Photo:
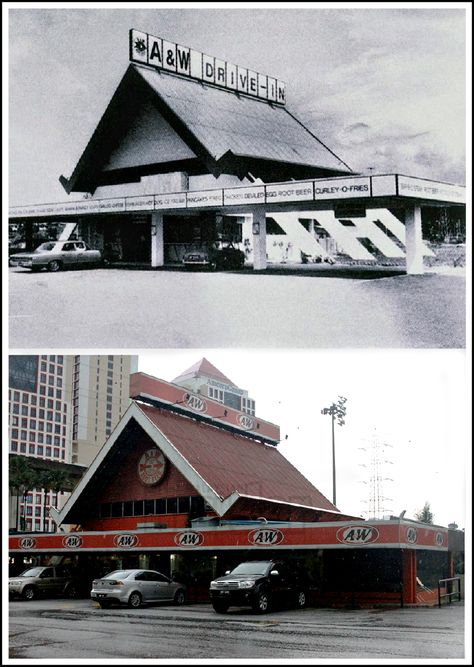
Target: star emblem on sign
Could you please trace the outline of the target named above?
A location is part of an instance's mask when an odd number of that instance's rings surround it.
[[[135,41],[134,46],[135,50],[139,53],[143,53],[146,49],[146,47],[145,40],[141,38],[137,38]]]

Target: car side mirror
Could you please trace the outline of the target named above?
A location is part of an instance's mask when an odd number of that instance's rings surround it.
[[[279,575],[279,571],[277,570],[272,570],[270,573],[270,575],[274,576],[278,576]]]
[[[226,575],[230,574],[230,570],[226,570],[228,571],[225,571],[225,575]]]

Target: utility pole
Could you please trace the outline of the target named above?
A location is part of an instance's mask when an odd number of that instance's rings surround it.
[[[346,414],[346,409],[345,405],[347,400],[348,399],[342,396],[338,396],[338,402],[332,403],[330,407],[322,409],[320,414],[327,415],[327,414],[331,415],[332,435],[332,446],[333,476],[333,504],[336,505],[336,468],[335,445],[335,420],[337,419],[339,425],[341,426],[345,424],[344,418]]]

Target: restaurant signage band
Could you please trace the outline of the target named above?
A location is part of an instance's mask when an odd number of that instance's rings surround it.
[[[444,551],[448,551],[448,532],[445,528],[393,521],[371,522],[335,522],[308,523],[293,527],[282,524],[278,526],[240,526],[215,528],[144,530],[82,532],[65,535],[60,533],[44,535],[40,533],[26,536],[9,536],[9,549],[14,552],[81,551],[134,551],[156,550],[171,551],[195,549],[200,550],[265,548],[280,549],[328,549],[405,548]]]
[[[163,210],[204,208],[202,209],[265,204],[319,201],[328,201],[328,209],[331,201],[352,200],[365,200],[378,197],[406,197],[430,201],[442,201],[460,205],[465,203],[465,187],[458,185],[393,174],[393,175],[341,177],[300,181],[293,181],[276,184],[234,187],[230,188],[155,194],[104,199],[89,199],[73,202],[32,205],[11,207],[9,211],[10,218],[23,217],[92,214]]]
[[[177,74],[217,86],[236,93],[242,93],[261,100],[281,105],[285,105],[285,83],[279,79],[265,75],[180,45],[135,29],[131,29],[129,35],[129,57],[132,62],[151,66],[161,70]]]

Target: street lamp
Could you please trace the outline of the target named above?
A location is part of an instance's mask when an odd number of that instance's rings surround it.
[[[336,418],[340,426],[345,424],[344,418],[346,414],[346,409],[345,404],[347,400],[345,397],[339,396],[337,403],[332,403],[330,407],[321,410],[321,414],[325,415],[329,414],[332,418],[332,447],[333,469],[333,504],[336,505],[336,476],[335,453],[335,438],[334,423]]]

